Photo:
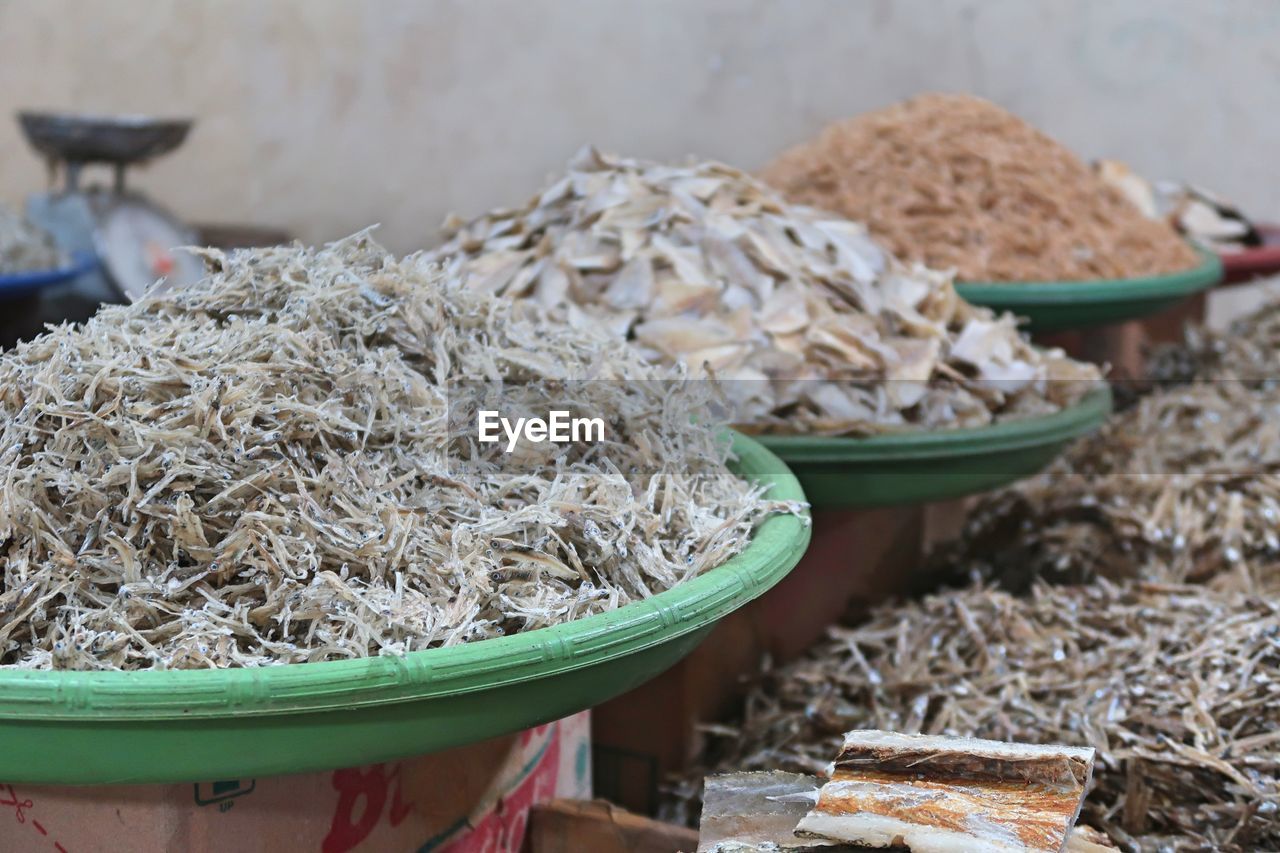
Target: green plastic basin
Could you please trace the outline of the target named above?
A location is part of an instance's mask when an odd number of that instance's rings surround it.
[[[943,500],[992,489],[1035,473],[1052,461],[1071,440],[1098,429],[1111,411],[1111,390],[1104,382],[1071,407],[1052,414],[999,423],[985,427],[922,432],[908,432],[862,437],[836,437],[793,435],[766,435],[757,437],[795,472],[813,508],[873,507]]]
[[[961,297],[971,303],[1013,313],[1029,320],[1029,329],[1034,332],[1060,331],[1111,324],[1154,314],[1172,307],[1194,293],[1210,288],[1221,280],[1223,273],[1222,261],[1214,254],[1197,248],[1202,264],[1192,269],[1167,275],[1134,279],[1063,282],[998,282],[994,283],[956,282],[956,289]]]
[[[720,618],[763,593],[787,574],[806,549],[810,535],[807,519],[778,514],[762,522],[745,552],[694,579],[644,601],[554,627],[409,655],[247,669],[115,672],[0,671],[0,779],[12,783],[87,784],[198,781],[304,772],[385,761],[469,743],[542,724],[597,704],[654,677],[692,651]],[[796,479],[775,456],[753,440],[735,434],[736,470],[746,478],[774,485],[770,495],[784,500],[805,500]]]

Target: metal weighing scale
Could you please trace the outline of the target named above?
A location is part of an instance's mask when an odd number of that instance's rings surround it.
[[[60,246],[71,253],[96,253],[101,263],[98,271],[80,277],[55,322],[64,319],[79,320],[86,306],[91,314],[100,303],[136,299],[158,279],[165,279],[165,287],[179,287],[198,280],[204,272],[201,260],[176,249],[197,244],[196,233],[142,193],[126,188],[126,169],[173,151],[185,140],[193,121],[186,119],[158,119],[141,116],[107,116],[22,111],[18,117],[27,140],[48,164],[51,190],[27,198],[28,218],[52,233]],[[111,167],[114,178],[109,186],[82,186],[82,171],[93,164]],[[59,173],[64,177],[62,187],[57,186]]]

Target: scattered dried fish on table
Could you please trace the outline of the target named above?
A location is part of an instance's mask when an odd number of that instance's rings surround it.
[[[391,654],[482,639],[570,620],[651,596],[722,562],[745,547],[754,525],[770,512],[795,510],[769,501],[724,467],[729,448],[711,424],[694,425],[688,414],[704,404],[704,383],[654,381],[670,376],[606,336],[563,329],[533,309],[466,291],[419,256],[397,261],[362,234],[320,249],[274,248],[225,255],[209,250],[210,276],[188,290],[151,295],[132,305],[105,308],[82,326],[63,326],[0,356],[0,540],[3,544],[0,664],[29,668],[116,669],[248,666]],[[609,441],[557,447],[516,467],[491,464],[470,435],[451,432],[447,395],[458,381],[554,382],[588,378],[583,402],[613,413]]]
[[[897,255],[939,269],[954,269],[962,281],[1063,281],[1143,277],[1194,268],[1200,259],[1165,222],[1149,219],[1065,147],[993,103],[965,94],[929,94],[831,125],[814,139],[786,151],[764,170],[761,176],[795,202],[816,206],[867,223],[872,235]]]
[[[797,834],[877,848],[902,846],[916,853],[945,853],[961,850],[981,850],[993,853],[1061,853],[1076,820],[1092,773],[1093,748],[1009,743],[989,740],[868,730],[847,732],[827,782],[820,788],[816,805],[796,826]]]
[[[52,270],[64,267],[68,264],[68,259],[57,247],[51,235],[20,214],[4,205],[0,205],[0,276],[25,272]]]
[[[1205,849],[1236,851],[1280,848],[1280,604],[1272,599],[1187,585],[1117,584],[1103,581],[1083,587],[1036,586],[1026,598],[981,588],[944,592],[913,603],[883,607],[861,628],[831,630],[828,639],[791,664],[766,671],[748,699],[745,716],[736,729],[722,727],[668,808],[696,807],[697,787],[704,775],[723,769],[820,773],[848,729],[869,728],[1093,747],[1097,754],[1094,782],[1079,819],[1129,850]]]
[[[632,339],[652,361],[683,364],[718,378],[737,406],[739,422],[756,431],[863,435],[900,430],[983,425],[996,421],[1055,411],[1078,400],[1101,376],[1094,366],[1071,361],[1059,350],[1038,351],[1019,335],[1013,318],[965,304],[945,274],[899,263],[880,250],[861,225],[785,202],[779,195],[738,170],[714,162],[678,167],[612,157],[587,147],[571,161],[567,175],[517,209],[494,211],[470,221],[447,222],[448,242],[435,252],[451,273],[463,275],[475,290],[537,301],[577,327],[598,327]]]
[[[847,846],[830,840],[798,837],[795,833],[796,826],[817,801],[818,791],[824,779],[809,775],[774,771],[766,772],[725,773],[706,777],[699,828],[699,844],[696,853],[745,853],[749,851],[789,851],[796,853],[820,850],[824,853],[843,853]]]

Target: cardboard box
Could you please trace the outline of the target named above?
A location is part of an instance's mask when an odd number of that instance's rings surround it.
[[[532,805],[559,797],[590,797],[589,714],[584,713],[521,733],[439,753],[391,763],[294,776],[146,786],[50,787],[0,784],[0,850],[63,853],[182,851],[192,853],[290,851],[346,853],[350,851],[472,853],[520,850]]]

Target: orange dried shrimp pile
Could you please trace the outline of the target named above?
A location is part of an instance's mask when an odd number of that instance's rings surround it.
[[[1119,193],[1102,182],[1085,163],[1060,144],[995,104],[968,95],[930,94],[831,125],[811,141],[788,150],[764,170],[762,177],[795,202],[823,208],[867,224],[873,236],[899,256],[938,269],[952,268],[966,281],[1041,281],[1133,278],[1171,273],[1195,267],[1199,258],[1166,223],[1148,219]]]

